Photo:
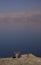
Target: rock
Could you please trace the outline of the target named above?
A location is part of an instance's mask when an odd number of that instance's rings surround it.
[[[41,58],[35,56],[31,54],[23,54],[23,56],[22,54],[20,58],[0,58],[0,65],[41,65]]]

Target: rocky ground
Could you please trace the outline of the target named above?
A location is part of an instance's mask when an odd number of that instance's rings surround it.
[[[20,58],[0,58],[0,65],[41,65],[41,58],[35,56],[31,54],[24,54],[23,56],[22,54]]]

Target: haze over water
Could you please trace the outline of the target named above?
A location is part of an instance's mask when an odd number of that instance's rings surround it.
[[[41,28],[40,24],[31,24],[27,23],[19,24],[14,23],[16,24],[1,24],[0,27],[0,52],[1,52],[0,56],[3,56],[1,57],[6,56],[11,56],[13,51],[19,51],[23,53],[32,53],[38,56],[41,56]]]

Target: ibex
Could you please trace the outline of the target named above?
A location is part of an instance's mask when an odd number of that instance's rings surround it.
[[[20,53],[21,52],[14,52],[16,58],[18,58]]]
[[[13,54],[13,58],[18,58],[20,53],[21,52],[14,52]]]

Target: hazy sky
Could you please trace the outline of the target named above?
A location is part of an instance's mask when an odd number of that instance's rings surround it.
[[[23,12],[26,11],[24,12],[35,10],[41,10],[41,0],[0,0],[0,12]]]
[[[34,21],[38,22],[36,21],[41,22],[41,0],[0,0],[0,21],[5,20],[3,21],[8,21],[8,18],[10,22],[10,20],[15,22],[18,21],[18,22],[21,21],[22,22],[23,21],[27,22]]]

